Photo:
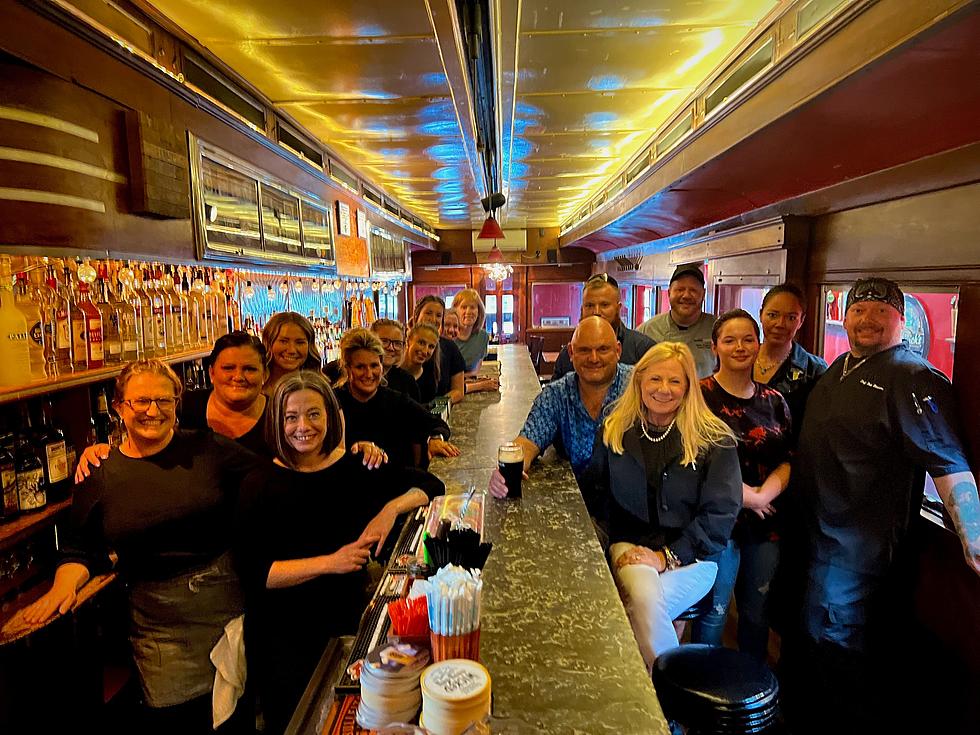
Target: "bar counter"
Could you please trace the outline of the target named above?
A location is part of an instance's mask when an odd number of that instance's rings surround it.
[[[656,734],[669,732],[603,554],[568,462],[553,459],[535,464],[523,486],[523,499],[497,501],[488,496],[484,536],[495,544],[484,571],[481,659],[493,678],[493,733],[510,734],[577,733]],[[509,345],[497,349],[501,368],[500,393],[475,393],[451,409],[452,441],[463,451],[459,458],[433,460],[431,470],[446,482],[448,493],[466,492],[472,482],[483,491],[496,464],[496,448],[518,434],[540,386],[525,346]],[[300,732],[318,732],[323,719],[308,711],[326,704],[325,692],[308,691],[293,722]],[[318,680],[327,687],[326,657],[311,686]]]

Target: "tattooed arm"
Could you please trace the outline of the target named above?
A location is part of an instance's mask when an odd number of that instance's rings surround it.
[[[960,472],[933,478],[940,496],[953,521],[963,546],[966,559],[969,566],[975,573],[980,574],[980,501],[976,480],[971,472]]]

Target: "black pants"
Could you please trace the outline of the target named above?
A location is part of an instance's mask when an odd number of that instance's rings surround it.
[[[157,708],[143,706],[141,714],[141,729],[137,731],[149,735],[255,735],[255,712],[251,697],[246,693],[239,701],[233,716],[216,730],[212,730],[212,697],[209,693],[179,705]]]

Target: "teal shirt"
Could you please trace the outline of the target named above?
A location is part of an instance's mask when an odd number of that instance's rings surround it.
[[[480,363],[487,355],[490,336],[487,331],[480,329],[473,332],[467,340],[455,339],[454,342],[458,348],[464,359],[466,372],[472,372],[476,370]]]

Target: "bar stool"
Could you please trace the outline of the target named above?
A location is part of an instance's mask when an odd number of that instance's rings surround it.
[[[778,717],[778,684],[774,675],[766,666],[747,654],[729,649],[699,644],[688,644],[668,651],[657,657],[653,671],[653,682],[666,717],[685,726],[689,735],[722,735],[775,734]]]

